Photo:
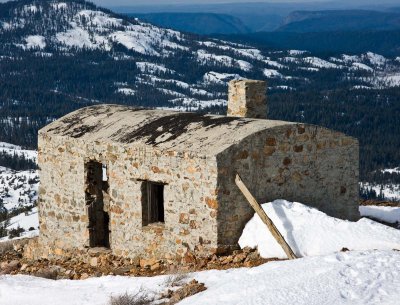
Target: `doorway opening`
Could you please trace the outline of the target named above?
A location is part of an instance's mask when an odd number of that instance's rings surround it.
[[[103,247],[110,248],[109,214],[105,210],[104,200],[108,193],[108,175],[106,166],[99,162],[95,161],[90,161],[85,164],[86,174],[86,183],[85,194],[87,213],[89,221],[88,225],[89,235],[89,247]]]

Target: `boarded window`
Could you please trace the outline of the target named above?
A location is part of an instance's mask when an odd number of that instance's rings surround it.
[[[153,223],[164,223],[164,184],[147,181],[142,182],[142,212],[143,226]]]

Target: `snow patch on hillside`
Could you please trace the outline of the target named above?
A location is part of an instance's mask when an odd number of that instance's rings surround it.
[[[67,7],[67,3],[63,2],[57,2],[59,3],[55,2],[57,3],[51,3],[52,8],[56,10],[66,9]]]
[[[280,232],[296,254],[301,257],[307,256],[324,255],[339,251],[344,248],[352,250],[360,250],[379,249],[383,250],[400,249],[400,230],[389,227],[365,218],[363,218],[356,222],[347,221],[331,217],[318,210],[296,202],[290,202],[283,200],[275,200],[277,201],[263,204],[262,207],[267,214],[272,220]],[[267,227],[261,220],[256,213],[251,220],[247,223],[239,240],[240,248],[249,247],[253,248],[257,247],[262,257],[269,258],[275,257],[282,258],[287,257],[283,250],[271,234]]]
[[[264,68],[263,73],[266,77],[276,77],[281,78],[284,76],[276,70],[272,69],[265,69]]]
[[[371,52],[368,52],[362,56],[367,59],[372,64],[376,66],[382,66],[386,63],[386,59],[384,56]]]
[[[26,48],[31,49],[35,48],[36,49],[42,49],[46,47],[45,37],[40,35],[30,35],[32,36],[28,36],[25,38],[26,44]]]
[[[253,66],[249,62],[242,60],[237,60],[236,63],[239,67],[242,70],[247,72],[251,70],[252,70]]]
[[[216,62],[228,67],[232,67],[234,65],[234,61],[232,57],[224,55],[218,55],[209,53],[205,50],[201,49],[202,50],[198,50],[196,54],[199,62],[203,64],[207,64],[211,62]]]
[[[37,158],[37,152],[36,150],[32,150],[22,149],[22,147],[17,145],[11,144],[4,142],[0,142],[0,153],[4,153],[9,155],[12,156],[12,155],[23,156],[27,159],[29,159],[35,162],[36,162]]]
[[[286,68],[287,68],[286,66],[279,63],[279,62],[268,59],[264,60],[264,62],[268,65],[279,69]]]
[[[381,196],[387,200],[400,201],[400,185],[398,184],[381,184],[365,183],[361,183],[361,186],[366,189],[370,189],[374,191],[375,191],[376,194]]]
[[[364,70],[369,72],[373,72],[374,70],[370,67],[365,64],[361,63],[354,62],[352,65],[352,68],[358,70]]]
[[[289,55],[294,56],[301,55],[306,53],[310,53],[308,51],[302,50],[289,50],[288,53]]]
[[[335,69],[340,67],[339,66],[335,64],[319,58],[317,57],[307,57],[303,59],[304,62],[309,64],[315,67],[320,68],[327,68],[327,69],[331,68]]]
[[[141,72],[144,73],[151,73],[149,74],[158,73],[172,73],[172,74],[176,73],[175,71],[167,68],[164,65],[151,63],[149,62],[136,62],[136,65]]]
[[[236,74],[220,73],[211,71],[212,72],[207,72],[203,77],[203,81],[206,85],[208,83],[221,84],[225,84],[234,79],[242,79],[242,77],[240,75]]]
[[[37,208],[33,208],[31,212],[22,213],[10,219],[9,225],[5,229],[9,230],[21,228],[25,230],[15,239],[26,238],[30,238],[39,235],[39,223],[38,212]],[[9,240],[8,236],[0,238],[0,242],[3,241]]]
[[[400,167],[395,167],[397,168],[393,168],[385,169],[381,170],[382,173],[387,173],[391,174],[395,173],[396,174],[400,174]]]
[[[82,49],[82,48],[91,49],[95,49],[101,46],[106,50],[110,50],[111,48],[110,44],[109,44],[107,39],[101,36],[95,34],[91,35],[88,31],[78,27],[70,29],[65,32],[61,32],[56,34],[56,40],[60,43],[68,47],[74,47]]]
[[[176,97],[182,98],[186,97],[186,95],[179,92],[167,89],[161,88],[157,88],[157,90],[165,94]]]
[[[7,210],[24,207],[29,205],[33,205],[37,198],[37,193],[39,182],[37,171],[32,170],[28,171],[24,171],[16,172],[6,168],[0,166],[0,198],[3,202],[4,206]]]
[[[136,94],[136,91],[130,88],[118,88],[116,92],[127,96],[131,96]]]

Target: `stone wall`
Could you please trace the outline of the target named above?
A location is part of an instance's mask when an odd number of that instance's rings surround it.
[[[257,118],[262,119],[266,119],[268,110],[267,104],[266,91],[266,82],[257,80],[233,80],[229,82],[228,103],[227,115],[234,117]]]
[[[189,250],[200,255],[216,252],[217,243],[217,171],[215,158],[198,157],[188,153],[180,153],[173,151],[160,151],[150,146],[136,146],[132,145],[128,148],[118,144],[103,143],[98,141],[89,144],[77,139],[39,134],[39,160],[41,184],[39,191],[40,236],[39,243],[45,251],[44,256],[62,255],[64,251],[89,247],[88,218],[85,197],[85,162],[95,160],[107,165],[109,187],[107,205],[104,209],[109,211],[110,221],[110,244],[113,254],[130,257],[161,257],[183,255]],[[147,180],[164,183],[165,223],[158,223],[142,226],[141,187],[143,180]]]
[[[358,219],[358,180],[359,148],[357,140],[337,132],[331,131],[321,127],[299,124],[274,128],[254,134],[218,156],[218,225],[219,245],[235,248],[244,226],[254,213],[234,181],[236,173],[240,175],[246,185],[260,203],[281,199],[300,202],[317,208],[332,216],[354,220]]]

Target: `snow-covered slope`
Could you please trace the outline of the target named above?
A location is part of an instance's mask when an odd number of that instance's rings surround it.
[[[25,0],[0,5],[2,12],[0,16],[0,52],[4,51],[4,60],[21,51],[41,57],[50,57],[56,54],[63,56],[78,56],[83,51],[103,52],[116,61],[137,62],[136,80],[123,87],[115,85],[114,93],[124,95],[133,99],[149,90],[149,86],[170,90],[161,92],[171,103],[170,107],[194,110],[222,97],[226,98],[226,82],[234,78],[256,78],[273,79],[270,89],[277,90],[295,89],[302,86],[307,86],[317,73],[324,73],[330,69],[342,74],[342,81],[351,83],[354,89],[391,87],[400,85],[400,62],[394,58],[388,58],[369,52],[357,55],[344,55],[337,57],[321,58],[303,50],[273,51],[262,51],[251,46],[214,39],[209,39],[158,27],[139,20],[116,14],[81,0],[65,1]],[[154,81],[160,79],[182,81],[188,84],[190,88],[209,91],[210,85],[216,88],[208,95],[199,95],[178,85],[163,81]],[[177,92],[182,95],[183,102],[176,100]],[[215,78],[212,73],[225,76]]]
[[[290,202],[283,200],[276,200],[276,201],[264,204],[263,208],[296,254],[301,257],[306,256],[323,255],[339,251],[344,248],[352,250],[357,250],[380,249],[385,250],[396,249],[400,250],[400,230],[395,229],[365,218],[363,218],[356,222],[346,221],[331,217],[315,209],[296,202]],[[247,247],[257,247],[262,257],[269,258],[275,257],[282,258],[287,257],[266,226],[256,214],[246,225],[242,234],[239,240],[239,244],[242,248]]]
[[[5,153],[9,155],[13,155],[22,156],[35,162],[36,162],[37,156],[37,152],[34,150],[30,150],[22,149],[20,146],[7,143],[3,142],[0,142],[0,153]]]
[[[23,229],[20,236],[32,236],[38,234],[38,218],[36,206],[37,196],[39,181],[37,170],[26,170],[18,171],[8,168],[0,166],[0,213],[7,212],[7,222],[0,222],[0,226],[5,225],[6,230],[10,231],[14,229]],[[21,157],[36,162],[37,158],[37,152],[33,150],[26,150],[18,146],[2,142],[0,142],[0,153],[4,153],[15,158]],[[0,236],[0,240],[9,238]]]
[[[376,251],[372,251],[336,253],[326,256],[320,256],[287,261],[280,261],[272,262],[253,268],[244,268],[224,270],[212,270],[189,274],[188,279],[194,278],[206,284],[207,290],[183,300],[178,304],[187,305],[242,305],[246,304],[263,305],[272,304],[277,305],[298,304],[296,305],[346,304],[350,305],[373,304],[397,305],[400,298],[400,251]],[[135,294],[139,292],[145,292],[158,296],[167,289],[167,276],[143,277],[130,277],[112,276],[95,278],[79,281],[61,280],[57,281],[26,276],[0,276],[0,305],[102,305],[107,304],[111,295],[116,296],[126,293]]]

